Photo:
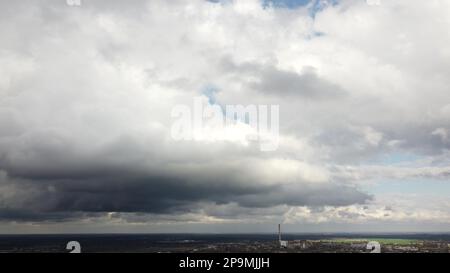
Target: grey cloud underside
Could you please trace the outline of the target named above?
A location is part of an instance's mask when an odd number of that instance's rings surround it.
[[[20,178],[30,182],[24,182],[20,184],[21,189],[8,204],[12,209],[2,210],[0,214],[4,220],[38,220],[40,216],[44,220],[55,219],[59,217],[70,219],[83,216],[87,213],[120,212],[163,214],[178,214],[186,212],[194,212],[198,209],[195,204],[203,202],[218,204],[224,204],[235,203],[242,207],[255,208],[265,208],[279,205],[304,206],[320,206],[327,205],[336,206],[367,202],[371,197],[351,187],[334,185],[310,186],[275,185],[267,186],[256,185],[250,186],[232,181],[233,177],[216,177],[214,181],[202,180],[196,177],[184,178],[177,178],[160,176],[134,177],[106,177],[104,173],[102,177],[78,179],[48,179],[28,177]],[[15,204],[16,200],[25,200],[20,202]],[[8,181],[3,183],[8,186]]]
[[[443,120],[434,120],[426,124],[420,124],[413,127],[407,123],[403,124],[399,124],[392,121],[387,121],[382,124],[377,122],[372,125],[382,137],[377,145],[369,145],[365,142],[364,135],[359,132],[348,128],[338,121],[334,125],[332,124],[325,130],[315,136],[314,141],[317,145],[325,145],[332,148],[333,156],[337,162],[344,163],[350,163],[359,162],[391,153],[402,153],[426,156],[434,156],[438,157],[446,154],[450,147],[450,142],[442,137],[432,133],[437,128],[441,128],[446,131],[450,132],[450,128],[445,127]],[[394,141],[395,145],[391,145]]]
[[[49,213],[51,218],[71,212],[131,212],[166,213],[188,212],[195,209],[196,202],[208,202],[218,204],[236,203],[243,207],[259,208],[281,205],[304,206],[336,206],[367,202],[370,196],[349,185],[326,182],[316,183],[297,178],[294,184],[279,179],[266,183],[259,183],[257,175],[258,165],[253,169],[254,161],[249,157],[248,161],[241,159],[249,156],[245,151],[234,150],[232,146],[226,146],[222,153],[223,159],[214,158],[215,152],[211,155],[208,151],[214,151],[214,145],[201,144],[185,146],[181,144],[168,145],[158,139],[153,139],[149,148],[143,140],[118,135],[102,147],[95,138],[89,141],[73,142],[70,135],[58,136],[57,143],[54,135],[48,132],[44,138],[40,133],[30,133],[24,137],[3,138],[0,165],[5,173],[0,184],[7,197],[3,202],[6,207],[20,211],[30,208],[37,213]],[[243,161],[234,164],[230,159],[236,156]],[[186,160],[182,156],[182,149],[186,149]],[[174,157],[174,151],[178,151],[178,156]],[[13,217],[10,211],[8,218]]]
[[[91,217],[93,218],[97,217],[102,216],[102,214],[94,213],[72,212],[74,211],[66,212],[44,212],[27,208],[28,209],[16,209],[2,208],[0,211],[0,217],[1,221],[5,222],[9,221],[20,222],[43,222],[60,223],[70,221],[74,221]]]
[[[272,65],[264,65],[256,63],[247,63],[238,64],[228,56],[221,60],[220,65],[224,72],[233,74],[242,77],[252,77],[253,79],[246,81],[248,88],[267,95],[275,96],[279,98],[285,98],[283,97],[293,98],[318,100],[333,100],[345,97],[346,93],[342,88],[319,77],[316,70],[312,67],[304,67],[302,72],[300,73],[279,69]]]

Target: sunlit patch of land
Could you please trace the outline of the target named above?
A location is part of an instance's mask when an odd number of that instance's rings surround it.
[[[370,241],[375,241],[380,243],[380,244],[401,245],[406,245],[419,244],[421,240],[411,239],[406,239],[386,238],[335,238],[331,239],[320,240],[321,242],[340,243],[366,243]]]

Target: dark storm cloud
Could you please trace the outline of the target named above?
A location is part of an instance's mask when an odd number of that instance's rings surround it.
[[[275,191],[263,199],[257,195],[245,196],[244,198],[240,198],[240,204],[244,206],[257,207],[268,207],[283,204],[294,206],[312,206],[310,207],[319,206],[342,206],[349,205],[349,201],[354,204],[357,203],[361,204],[372,199],[372,196],[359,191],[352,187],[341,185],[325,185],[312,187],[305,184],[301,189],[285,187],[279,191]]]
[[[4,210],[1,215],[6,219],[21,220],[25,221],[38,219],[47,220],[59,218],[64,219],[70,219],[83,216],[87,213],[123,212],[140,213],[165,214],[176,214],[195,211],[197,202],[205,202],[219,204],[235,203],[242,207],[263,208],[285,204],[295,206],[318,206],[329,205],[336,206],[357,203],[363,203],[372,197],[351,187],[330,185],[308,186],[259,185],[251,182],[245,183],[233,181],[233,174],[227,177],[217,176],[214,181],[208,181],[199,176],[180,178],[168,176],[158,176],[134,177],[128,176],[116,177],[103,172],[103,177],[90,178],[58,179],[43,179],[42,175],[35,178],[28,176],[26,182],[20,183],[21,191],[14,196],[14,200],[25,200],[25,202],[9,203],[8,205],[16,208],[12,210]]]
[[[297,183],[287,183],[274,174],[273,178],[258,177],[259,169],[265,165],[264,160],[241,161],[249,156],[245,150],[236,149],[231,145],[226,145],[219,149],[222,159],[216,157],[217,152],[209,154],[218,148],[217,144],[192,143],[187,146],[181,143],[166,143],[156,135],[145,135],[144,139],[124,133],[118,135],[101,133],[93,139],[86,139],[74,137],[80,135],[81,129],[75,130],[75,134],[62,133],[65,128],[59,130],[27,130],[23,128],[27,133],[14,137],[5,136],[0,142],[0,165],[5,174],[0,185],[5,196],[0,198],[2,208],[10,208],[4,218],[28,221],[42,216],[42,220],[59,218],[72,219],[71,212],[81,217],[88,213],[101,213],[114,212],[163,214],[176,214],[198,210],[198,203],[226,204],[235,203],[242,207],[259,208],[281,205],[303,206],[344,205],[366,202],[371,197],[353,187],[326,182],[316,184],[301,177],[295,178]],[[268,180],[260,182],[261,178]]]
[[[16,221],[19,222],[53,222],[51,223],[59,222],[63,222],[83,219],[93,217],[91,218],[102,216],[102,214],[96,213],[72,212],[74,211],[66,212],[46,212],[29,209],[16,209],[0,208],[0,222]]]

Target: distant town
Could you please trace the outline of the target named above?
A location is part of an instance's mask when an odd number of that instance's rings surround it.
[[[277,233],[253,234],[67,234],[27,235],[0,235],[0,253],[115,253],[450,253],[450,234],[446,233],[442,234],[361,234],[342,233],[328,234],[298,234],[292,233],[282,234],[280,225]]]
[[[230,242],[226,243],[222,242],[202,244],[191,242],[185,242],[186,244],[181,244],[167,251],[176,252],[205,253],[450,253],[450,241],[444,239],[440,240],[407,239],[403,238],[384,238],[380,237],[370,238],[338,238],[289,240],[283,240],[281,230],[281,225],[278,225],[278,240],[270,241],[258,241]]]
[[[369,242],[376,240],[380,245],[380,253],[449,253],[450,246],[449,242],[435,241],[407,240],[403,239],[385,239],[381,238],[371,239],[345,239],[335,238],[337,239],[315,240],[299,240],[287,241],[287,246],[282,246],[277,242],[263,242],[241,243],[223,243],[187,245],[172,248],[170,251],[175,252],[217,253],[371,253],[374,249],[367,247]]]

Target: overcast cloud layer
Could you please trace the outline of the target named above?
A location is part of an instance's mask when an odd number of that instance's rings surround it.
[[[375,7],[359,0],[321,1],[295,7],[268,1],[139,0],[127,1],[83,0],[81,6],[69,6],[64,0],[22,1],[0,1],[0,232],[179,231],[272,231],[275,223],[284,222],[291,231],[333,231],[450,230],[450,76],[450,2],[445,0],[388,0]],[[172,108],[180,104],[191,106],[197,96],[203,96],[204,103],[280,105],[280,142],[277,151],[261,152],[257,143],[241,141],[245,130],[235,132],[236,138],[219,141],[207,138],[194,141],[175,141],[171,136]]]

